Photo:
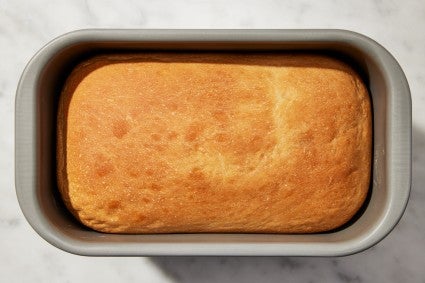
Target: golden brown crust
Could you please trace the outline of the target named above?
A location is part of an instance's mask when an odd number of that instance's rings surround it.
[[[371,110],[367,90],[357,74],[345,63],[327,56],[292,54],[218,54],[148,53],[142,54],[97,56],[79,65],[68,78],[60,100],[58,119],[58,182],[65,204],[82,223],[98,231],[117,233],[226,232],[305,233],[327,231],[346,223],[361,207],[369,188],[371,161]]]

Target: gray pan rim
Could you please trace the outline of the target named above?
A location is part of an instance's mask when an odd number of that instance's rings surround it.
[[[15,183],[17,197],[24,216],[36,232],[49,243],[65,251],[79,255],[102,256],[202,255],[275,256],[345,256],[362,251],[374,245],[391,232],[402,216],[408,201],[411,184],[412,149],[411,142],[411,99],[407,80],[400,66],[392,55],[383,47],[371,39],[361,34],[346,30],[330,29],[320,29],[260,30],[171,30],[88,29],[74,31],[63,35],[51,41],[38,52],[30,61],[23,72],[16,92],[15,111]],[[389,98],[392,104],[391,111],[388,115],[391,130],[387,135],[389,149],[388,153],[388,185],[393,196],[389,200],[385,214],[377,225],[359,237],[346,241],[330,243],[300,242],[282,242],[270,241],[221,243],[196,241],[183,243],[163,243],[159,242],[141,243],[134,242],[124,243],[97,243],[65,236],[46,221],[37,201],[37,183],[36,168],[37,164],[36,147],[36,124],[37,114],[34,106],[37,80],[43,68],[52,56],[61,50],[74,44],[94,41],[183,42],[295,42],[299,44],[305,42],[339,42],[358,49],[370,55],[370,58],[385,74],[389,89]],[[272,235],[266,235],[264,239],[271,239]],[[238,234],[228,235],[237,239]],[[191,235],[186,237],[190,241]]]

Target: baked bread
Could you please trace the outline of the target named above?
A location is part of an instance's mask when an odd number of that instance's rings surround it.
[[[97,231],[116,233],[171,233],[226,232],[253,233],[307,233],[327,231],[338,227],[350,220],[363,204],[369,188],[371,169],[371,107],[367,90],[359,76],[349,65],[332,57],[312,54],[142,53],[143,54],[99,55],[83,62],[74,69],[65,83],[59,102],[57,134],[57,174],[59,188],[65,204],[80,222]]]

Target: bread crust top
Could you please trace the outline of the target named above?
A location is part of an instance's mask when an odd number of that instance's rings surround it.
[[[307,233],[327,231],[345,224],[360,208],[368,192],[370,179],[372,134],[370,99],[366,88],[359,76],[349,65],[333,57],[312,54],[146,53],[142,54],[102,55],[82,62],[72,72],[66,82],[59,102],[57,141],[58,185],[66,206],[84,225],[99,231],[114,233],[230,232],[293,233]]]

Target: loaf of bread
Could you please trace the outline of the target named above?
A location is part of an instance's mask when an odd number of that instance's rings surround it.
[[[354,69],[341,60],[319,54],[239,53],[153,53],[99,55],[81,63],[72,71],[65,84],[59,101],[57,135],[57,169],[58,185],[66,206],[81,223],[97,231],[113,233],[191,233],[214,232],[254,233],[307,233],[329,231],[342,225],[351,219],[363,204],[369,188],[371,169],[371,111],[370,100],[366,87]]]

